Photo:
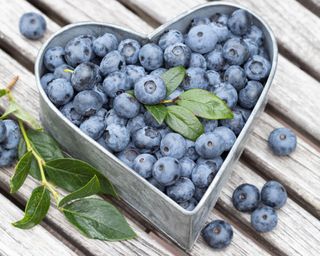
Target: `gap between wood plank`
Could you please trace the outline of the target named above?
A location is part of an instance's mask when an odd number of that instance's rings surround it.
[[[310,11],[314,13],[316,15],[320,17],[320,1],[318,0],[297,0],[298,2]]]

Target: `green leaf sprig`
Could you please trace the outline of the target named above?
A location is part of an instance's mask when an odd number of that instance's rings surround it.
[[[136,235],[120,212],[107,201],[92,196],[98,194],[106,194],[117,198],[116,191],[109,180],[105,177],[101,175],[97,169],[87,163],[77,159],[69,158],[65,158],[59,146],[52,137],[43,130],[36,120],[18,105],[11,94],[11,89],[19,78],[17,77],[4,89],[0,89],[0,97],[4,96],[8,96],[8,106],[6,111],[0,118],[3,119],[10,115],[15,117],[18,121],[22,137],[18,150],[19,160],[16,166],[15,171],[10,181],[11,193],[15,193],[21,188],[29,173],[42,183],[34,189],[26,205],[24,217],[20,220],[12,224],[19,229],[29,229],[40,223],[45,217],[51,205],[51,195],[57,207],[64,215],[68,221],[78,229],[83,234],[89,238],[112,241],[126,240],[136,237]],[[63,197],[56,188],[60,187],[71,193]],[[24,123],[28,124],[30,128],[26,129]]]
[[[197,117],[212,120],[229,119],[233,119],[233,113],[223,100],[206,90],[198,89],[191,89],[184,92],[176,98],[171,100],[164,100],[156,105],[145,105],[145,107],[159,124],[165,123],[174,131],[181,134],[186,138],[195,141],[204,131],[203,126]],[[183,81],[186,75],[185,67],[179,66],[169,69],[161,76],[165,83],[168,97],[174,90],[176,90]],[[130,93],[133,94],[132,90]]]

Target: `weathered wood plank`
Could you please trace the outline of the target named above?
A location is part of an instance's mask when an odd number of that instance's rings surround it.
[[[320,52],[320,19],[314,14],[307,9],[298,2],[294,0],[279,1],[275,0],[268,1],[260,0],[234,0],[230,1],[244,6],[252,10],[266,20],[273,30],[281,48],[285,53],[290,55],[296,61],[301,64],[301,68],[305,69],[318,79],[320,79],[320,60],[315,52]],[[184,1],[174,0],[154,1],[140,0],[129,0],[125,2],[132,5],[135,8],[139,8],[143,10],[160,23],[164,23],[177,15],[199,4],[207,3],[207,0],[186,0]]]
[[[278,225],[274,231],[264,234],[255,233],[255,237],[258,239],[263,239],[274,246],[278,250],[288,255],[318,255],[320,250],[320,223],[318,219],[313,216],[289,198],[286,204],[284,207],[277,211],[279,219]],[[218,203],[221,207],[225,208],[228,212],[242,223],[250,228],[250,215],[248,214],[239,212],[232,206],[231,197],[234,190],[237,186],[243,183],[250,183],[256,185],[260,190],[266,181],[242,163],[236,165],[230,181],[222,191]],[[270,159],[269,157],[269,162],[277,162]],[[287,184],[284,184],[286,188],[289,188]],[[288,172],[287,176],[292,176]],[[300,183],[300,187],[304,186]]]
[[[318,0],[296,0],[306,7],[312,12],[319,16],[320,16],[320,1]]]
[[[19,255],[23,256],[52,255],[77,255],[72,250],[57,239],[50,233],[46,229],[41,226],[35,227],[29,230],[20,230],[12,226],[11,223],[16,221],[22,218],[23,214],[21,210],[1,194],[0,195],[0,220],[0,255],[7,256],[14,256]]]

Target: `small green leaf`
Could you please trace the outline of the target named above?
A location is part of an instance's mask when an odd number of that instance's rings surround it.
[[[195,141],[204,131],[203,125],[201,123],[195,115],[189,110],[180,106],[177,106],[173,105],[166,108],[168,108],[168,112],[167,116],[165,120],[168,126],[173,130],[179,133],[188,139]]]
[[[165,118],[167,114],[167,110],[166,106],[159,104],[157,105],[145,105],[146,108],[151,114],[159,124],[162,124],[165,119]]]
[[[169,96],[182,82],[185,76],[186,72],[185,68],[182,66],[178,66],[168,70],[164,73],[161,76],[165,83],[167,91],[167,96]]]
[[[1,97],[7,94],[8,92],[8,90],[6,89],[0,89],[0,97]]]
[[[17,118],[23,121],[28,124],[32,128],[37,130],[42,128],[38,121],[33,117],[26,111],[17,103],[15,101],[11,100],[10,102],[9,100],[9,105],[7,109],[3,115],[2,114],[1,119],[3,119],[9,115],[13,115]]]
[[[134,90],[129,90],[127,91],[126,92],[126,93],[132,96],[136,96],[134,94]]]
[[[92,238],[102,240],[115,241],[131,239],[137,236],[130,227],[123,216],[116,208],[106,201],[99,199],[90,198],[80,199],[81,200],[74,201],[66,205],[63,209],[64,214],[70,223],[72,224],[86,236]]]
[[[31,166],[30,164],[29,174],[34,178],[38,180],[41,180],[41,176],[39,168],[35,158],[32,155]],[[22,138],[19,143],[18,150],[18,157],[20,160],[22,156],[23,157],[26,152],[26,145],[24,140]]]
[[[176,102],[179,105],[190,110],[197,116],[207,119],[212,119],[216,120],[225,119],[233,119],[233,114],[232,110],[228,107],[224,101],[215,95],[205,90],[199,89],[191,89],[181,94]]]
[[[45,169],[49,179],[51,181],[58,186],[72,192],[81,188],[87,184],[93,177],[95,174],[98,178],[100,183],[101,192],[108,195],[116,196],[116,192],[113,186],[109,180],[103,176],[92,166],[87,163],[80,160],[69,158],[62,158],[49,161],[46,164]]]
[[[40,186],[33,190],[33,191],[30,198],[27,203],[24,216],[21,220],[14,223],[12,224],[16,227],[22,229],[29,229],[37,225],[38,224],[43,220],[47,213],[50,206],[50,192],[44,186]]]
[[[73,200],[89,196],[96,194],[100,191],[100,183],[98,178],[95,174],[94,176],[86,185],[70,194],[66,196],[59,202],[58,207],[60,207],[68,203]]]
[[[32,152],[30,151],[24,154],[24,155],[19,161],[16,166],[14,175],[13,176],[10,181],[10,187],[11,191],[9,192],[13,193],[17,192],[19,189],[23,184],[29,172],[31,164],[32,158]]]
[[[63,157],[62,151],[61,151],[59,146],[57,143],[50,135],[43,131],[27,130],[27,135],[33,147],[45,161],[47,161]]]
[[[24,140],[22,137],[19,142],[18,149],[18,157],[19,159],[23,157],[27,151],[26,145]]]

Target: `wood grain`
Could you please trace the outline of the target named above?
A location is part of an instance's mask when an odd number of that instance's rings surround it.
[[[41,226],[37,226],[29,230],[20,230],[12,226],[11,223],[17,221],[23,217],[23,213],[20,209],[1,194],[0,195],[0,243],[0,255],[7,256],[15,256],[19,255],[28,256],[35,256],[46,255],[50,256],[59,255],[72,255],[76,256],[78,254],[75,253],[68,247],[49,233],[46,229]]]

